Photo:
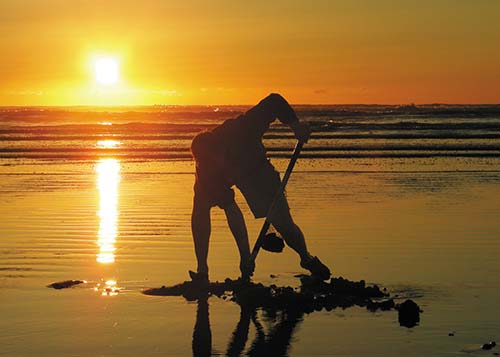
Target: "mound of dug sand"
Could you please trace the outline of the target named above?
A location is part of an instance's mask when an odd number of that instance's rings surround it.
[[[357,282],[348,280],[341,277],[332,279],[327,282],[319,280],[312,276],[300,276],[301,284],[297,289],[289,286],[280,287],[275,285],[266,286],[262,284],[228,278],[223,282],[213,282],[206,286],[202,286],[191,281],[187,281],[173,286],[147,289],[142,292],[147,295],[166,296],[181,296],[190,301],[203,299],[209,296],[214,296],[235,302],[244,308],[251,309],[262,308],[268,310],[282,310],[295,311],[301,313],[309,313],[323,309],[330,311],[336,308],[345,308],[355,306],[365,307],[371,311],[397,309],[402,306],[399,312],[399,318],[403,326],[414,327],[419,321],[419,315],[421,311],[415,303],[406,301],[402,305],[397,305],[384,288],[380,289],[377,285],[367,286],[363,280]]]

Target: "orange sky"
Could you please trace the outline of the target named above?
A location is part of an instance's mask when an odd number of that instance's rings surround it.
[[[210,1],[42,0],[0,0],[0,105],[242,104],[253,103],[272,90],[282,93],[293,103],[426,103],[437,102],[460,103],[500,103],[500,1],[481,0],[391,1],[354,0],[300,1]],[[97,84],[90,60],[96,56],[111,56],[120,62],[120,82],[112,86]]]

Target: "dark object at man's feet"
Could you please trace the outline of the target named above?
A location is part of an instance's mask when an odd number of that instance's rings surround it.
[[[305,261],[304,260],[300,262],[301,267],[305,269],[310,271],[312,275],[321,278],[322,280],[326,280],[330,278],[331,274],[331,273],[328,267],[321,262],[318,257],[313,257],[312,259]]]
[[[281,253],[283,250],[285,245],[283,239],[275,234],[276,233],[267,233],[263,240],[262,246],[261,246],[264,250],[275,253]]]
[[[410,300],[407,300],[402,303],[398,305],[398,318],[400,325],[406,327],[411,328],[417,325],[420,321],[420,313],[421,311],[418,305],[414,301]]]

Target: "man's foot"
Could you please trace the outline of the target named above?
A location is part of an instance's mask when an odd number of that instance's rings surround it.
[[[322,280],[326,280],[330,278],[331,274],[331,273],[328,267],[321,262],[318,257],[313,257],[307,260],[302,260],[300,264],[302,268],[303,268],[310,271],[313,276],[316,276],[322,279]]]
[[[208,288],[209,284],[208,273],[199,272],[189,271],[189,275],[192,280],[193,284],[202,288]]]
[[[250,258],[240,261],[240,269],[243,281],[244,280],[249,280],[252,275],[253,275],[255,268],[255,262]]]

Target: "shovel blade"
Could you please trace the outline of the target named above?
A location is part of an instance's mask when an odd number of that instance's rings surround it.
[[[281,253],[283,251],[285,244],[283,239],[275,234],[276,233],[267,233],[263,240],[263,241],[261,248],[269,252],[277,253]]]

